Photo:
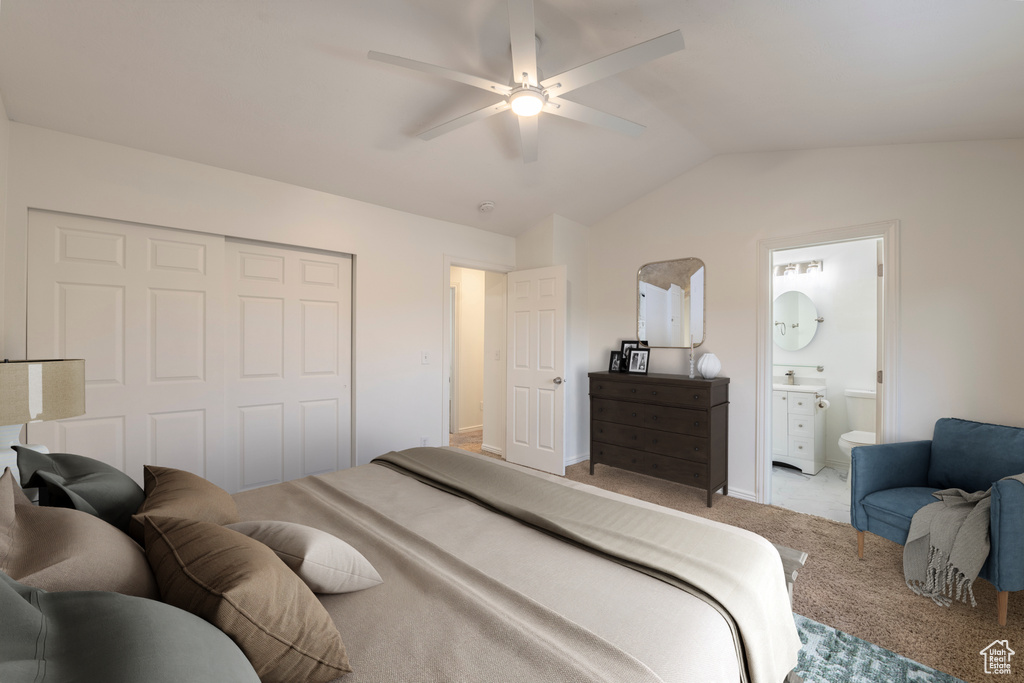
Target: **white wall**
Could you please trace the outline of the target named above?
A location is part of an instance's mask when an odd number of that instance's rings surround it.
[[[517,238],[517,269],[522,270],[557,265],[567,265],[568,291],[565,383],[566,397],[565,426],[565,464],[569,465],[589,457],[589,385],[587,374],[589,366],[589,289],[588,258],[589,230],[586,226],[553,214]]]
[[[456,429],[460,432],[482,429],[484,392],[485,271],[452,266],[451,271],[451,284],[456,285],[457,299],[456,345],[458,366],[455,374],[458,380]]]
[[[25,358],[25,258],[28,208],[39,208],[355,254],[354,357],[355,451],[360,464],[388,450],[416,446],[424,435],[431,445],[447,444],[447,428],[442,419],[442,311],[448,294],[443,275],[446,257],[514,266],[515,244],[511,238],[252,176],[20,124],[11,124],[5,265],[5,351],[11,359]],[[421,366],[420,350],[429,350],[433,363]]]
[[[0,264],[5,262],[5,228],[8,204],[7,195],[9,156],[10,123],[7,116],[2,94],[0,92]],[[4,312],[4,285],[3,278],[0,278],[0,359],[6,357],[6,348],[4,342],[5,321]]]
[[[798,377],[806,377],[809,384],[824,379],[831,406],[825,413],[825,456],[828,463],[845,471],[850,459],[839,450],[838,441],[842,434],[849,431],[844,393],[846,389],[875,389],[877,330],[877,239],[871,239],[774,252],[774,264],[819,260],[823,262],[823,272],[773,278],[773,296],[777,297],[787,291],[798,291],[807,295],[824,321],[819,324],[812,340],[802,349],[791,352],[773,344],[774,376],[782,375],[792,368]],[[805,365],[824,366],[824,372],[818,373],[815,368],[797,367]]]
[[[503,456],[505,449],[506,419],[505,411],[506,401],[505,395],[507,374],[506,353],[507,275],[503,273],[485,272],[484,370],[484,388],[483,449]]]
[[[897,219],[901,226],[900,300],[899,423],[894,439],[930,438],[936,418],[950,416],[1024,426],[1024,363],[1020,363],[1020,341],[1024,336],[1024,316],[1020,315],[1019,293],[1024,290],[1024,191],[1024,140],[848,148],[718,156],[619,211],[592,228],[590,254],[590,302],[591,367],[606,367],[608,350],[635,333],[635,272],[644,263],[671,258],[698,257],[706,262],[707,340],[701,351],[715,352],[723,364],[722,375],[730,377],[730,491],[753,497],[755,477],[756,282],[757,240]],[[685,372],[686,351],[655,349],[651,357],[651,372]]]

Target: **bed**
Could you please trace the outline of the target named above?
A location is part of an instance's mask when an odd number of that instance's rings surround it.
[[[481,456],[450,449],[417,448],[385,455],[366,465],[235,494],[232,498],[240,520],[274,520],[312,527],[348,542],[379,574],[381,582],[359,591],[315,595],[339,633],[351,672],[340,678],[346,683],[479,683],[525,681],[672,683],[799,680],[792,673],[800,647],[778,550],[755,534]],[[164,601],[169,603],[161,570],[172,563],[177,551],[157,554],[159,525],[139,514],[135,521],[145,521],[146,550]],[[286,611],[302,597],[264,586],[256,599],[279,600],[274,609]],[[209,513],[204,534],[226,520]],[[306,634],[314,642],[323,625]]]

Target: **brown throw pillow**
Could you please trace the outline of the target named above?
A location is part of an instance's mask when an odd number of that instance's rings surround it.
[[[85,512],[67,508],[40,507],[32,504],[17,484],[10,468],[6,468],[0,480],[0,570],[22,584],[52,592],[75,591],[110,591],[139,597],[158,598],[157,586],[142,549],[124,533],[106,522]]]
[[[221,525],[239,522],[240,518],[234,501],[226,491],[203,478],[186,471],[147,464],[144,468],[144,483],[145,499],[138,511],[132,518],[128,531],[139,544],[144,544],[143,520],[150,515],[155,515],[199,520]]]
[[[146,553],[164,601],[206,619],[230,636],[247,656],[263,683],[326,683],[351,671],[341,636],[328,613],[310,590],[267,546],[238,532],[207,522],[149,515],[145,520]]]

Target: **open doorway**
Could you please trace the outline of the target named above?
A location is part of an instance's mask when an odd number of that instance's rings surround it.
[[[849,461],[851,447],[896,439],[898,323],[898,223],[894,221],[759,242],[757,500],[841,521],[849,522]]]
[[[504,458],[505,438],[505,418],[506,274],[452,265],[449,269],[449,300],[450,320],[447,346],[449,386],[448,419],[449,446],[498,458]]]

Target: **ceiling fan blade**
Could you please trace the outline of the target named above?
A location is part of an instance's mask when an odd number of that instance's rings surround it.
[[[503,101],[469,113],[425,131],[418,136],[424,140],[430,140],[474,122],[505,111],[510,108],[506,101]]]
[[[519,116],[518,118],[522,152],[524,164],[536,161],[538,157],[538,140],[539,116]]]
[[[487,79],[456,71],[446,68],[402,57],[374,51],[370,51],[367,56],[371,59],[403,67],[438,76],[493,92],[506,97],[511,91],[511,87]]]
[[[551,98],[545,106],[544,112],[570,119],[599,126],[634,137],[638,136],[645,130],[645,126],[627,120],[569,100]]]
[[[521,85],[524,80],[534,86],[538,85],[536,32],[533,0],[508,0],[508,8],[514,81]]]
[[[540,85],[552,96],[560,96],[577,88],[680,50],[684,48],[683,38],[680,29],[611,54],[544,80]]]

